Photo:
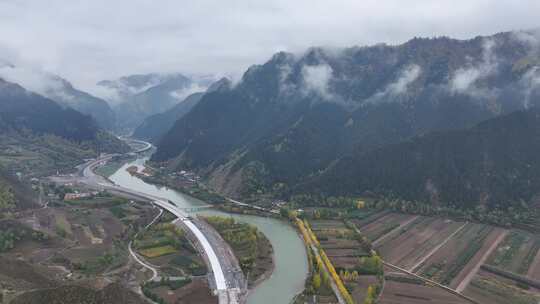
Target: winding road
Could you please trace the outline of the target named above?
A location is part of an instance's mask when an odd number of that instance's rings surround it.
[[[152,277],[147,281],[153,281],[157,279],[158,275],[157,269],[146,263],[139,258],[132,248],[132,245],[133,241],[130,241],[128,247],[129,252],[131,256],[132,256],[134,260],[145,268],[150,270],[152,273]],[[163,209],[159,208],[159,214],[146,226],[145,226],[143,230],[147,229],[152,225],[160,218],[163,213]],[[137,233],[134,238],[135,240],[137,237],[138,233]]]
[[[196,238],[201,249],[201,254],[205,255],[209,267],[211,271],[209,278],[214,277],[211,283],[219,299],[219,304],[236,304],[245,303],[244,290],[239,290],[234,281],[235,279],[226,275],[221,264],[232,264],[227,261],[222,262],[222,259],[226,259],[229,257],[221,255],[219,257],[214,249],[219,244],[211,244],[207,237],[190,217],[180,208],[173,203],[165,199],[119,186],[114,184],[102,176],[95,174],[94,169],[110,160],[114,155],[104,155],[96,159],[81,165],[79,173],[78,181],[83,183],[90,187],[101,190],[106,190],[150,201],[154,204],[172,213],[177,217],[176,223],[192,233]],[[130,253],[137,262],[152,271],[152,280],[157,277],[157,270],[141,260],[131,248],[130,242]],[[138,153],[149,150],[152,146],[151,144],[137,140],[138,143],[146,143],[147,146],[134,152]]]

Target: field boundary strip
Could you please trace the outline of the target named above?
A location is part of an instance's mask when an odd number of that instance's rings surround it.
[[[460,293],[465,289],[472,280],[475,275],[476,275],[480,268],[486,261],[491,254],[508,234],[508,230],[503,230],[499,235],[484,254],[475,266],[460,283],[456,288],[456,291]]]

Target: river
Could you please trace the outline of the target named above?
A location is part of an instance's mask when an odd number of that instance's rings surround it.
[[[274,249],[275,268],[272,276],[250,291],[247,302],[249,304],[285,304],[290,303],[294,296],[303,290],[308,271],[307,258],[304,245],[297,233],[290,225],[275,219],[255,216],[231,214],[214,210],[197,212],[204,214],[231,216],[239,221],[245,222],[255,225],[268,238]],[[168,188],[149,184],[129,174],[125,169],[132,165],[142,166],[147,158],[140,158],[123,166],[110,177],[112,181],[121,186],[152,195],[168,199],[183,208],[188,208],[207,205],[203,202],[192,197]]]

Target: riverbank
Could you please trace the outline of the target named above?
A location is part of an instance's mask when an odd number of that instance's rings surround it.
[[[206,222],[215,229],[231,248],[239,263],[241,269],[247,280],[248,288],[253,288],[257,282],[261,282],[270,276],[274,268],[273,248],[269,241],[262,232],[258,231],[257,227],[250,224],[239,222],[229,217],[212,216],[208,217],[200,217]]]
[[[249,223],[255,226],[267,237],[273,248],[273,260],[274,268],[272,273],[266,273],[265,278],[253,286],[249,292],[247,300],[247,304],[264,304],[289,303],[296,295],[304,290],[306,277],[308,273],[307,254],[302,241],[295,228],[281,220],[273,218],[250,215],[226,213],[215,209],[198,210],[197,207],[209,205],[207,203],[191,196],[174,190],[169,187],[157,186],[146,182],[139,178],[128,173],[125,169],[133,165],[144,165],[147,158],[143,157],[124,165],[121,169],[111,176],[111,180],[115,183],[126,188],[136,189],[136,191],[163,198],[175,203],[178,207],[187,210],[192,210],[189,214],[206,216],[217,215],[231,217],[238,221]]]
[[[275,260],[274,251],[269,240],[267,239],[265,235],[261,233],[261,244],[257,247],[261,248],[261,252],[265,252],[264,247],[269,246],[270,253],[266,252],[266,256],[265,259],[270,259],[270,261],[260,261],[260,260],[256,263],[263,271],[258,274],[248,276],[248,292],[256,287],[263,282],[271,277],[275,269]]]

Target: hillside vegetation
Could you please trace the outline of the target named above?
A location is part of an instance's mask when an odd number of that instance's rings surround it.
[[[405,142],[381,148],[366,154],[358,154],[340,159],[333,167],[312,182],[304,186],[305,192],[315,193],[359,195],[367,191],[388,196],[398,196],[405,199],[432,202],[437,206],[444,202],[461,208],[478,204],[485,207],[497,207],[522,206],[521,202],[530,202],[540,191],[540,154],[540,109],[525,110],[486,121],[468,129],[433,133],[417,137]]]
[[[301,55],[278,53],[263,65],[255,65],[248,69],[239,84],[231,88],[205,94],[197,105],[177,122],[160,140],[152,160],[163,163],[173,170],[192,170],[206,177],[211,187],[227,195],[246,198],[255,195],[287,196],[296,185],[308,182],[329,171],[347,176],[343,188],[333,181],[324,191],[354,195],[361,191],[371,190],[379,192],[390,181],[408,193],[395,192],[407,198],[424,199],[425,176],[401,182],[400,176],[383,183],[354,184],[356,180],[369,180],[369,172],[363,172],[357,167],[344,165],[339,171],[332,171],[336,163],[348,157],[361,159],[373,151],[433,132],[467,129],[482,121],[537,105],[540,101],[540,91],[533,80],[538,76],[539,49],[531,41],[538,38],[531,33],[500,33],[468,40],[457,40],[444,37],[429,39],[416,38],[398,46],[380,45],[329,51],[322,48],[314,48]],[[513,186],[510,176],[496,183],[504,183],[503,187],[471,185],[471,189],[464,194],[440,189],[435,201],[447,204],[476,205],[480,192],[490,207],[513,195],[501,197],[498,193]],[[445,170],[437,171],[438,183],[444,180],[444,187],[462,183],[457,172],[460,168],[453,168],[447,175]],[[484,175],[488,172],[476,163],[459,174]],[[378,159],[371,159],[374,166],[387,167]],[[529,189],[524,198],[529,198],[534,189]],[[403,162],[399,168],[416,164]],[[472,155],[469,164],[479,158]],[[455,138],[453,146],[462,144]],[[508,167],[511,172],[520,168]],[[518,165],[512,161],[507,166]],[[463,155],[472,151],[459,152]]]
[[[120,140],[99,128],[92,118],[70,108],[64,108],[53,101],[42,96],[28,91],[16,84],[0,80],[0,163],[12,171],[20,171],[33,175],[37,173],[48,173],[52,170],[73,167],[75,163],[80,163],[83,158],[93,157],[102,152],[127,152],[130,148]]]

